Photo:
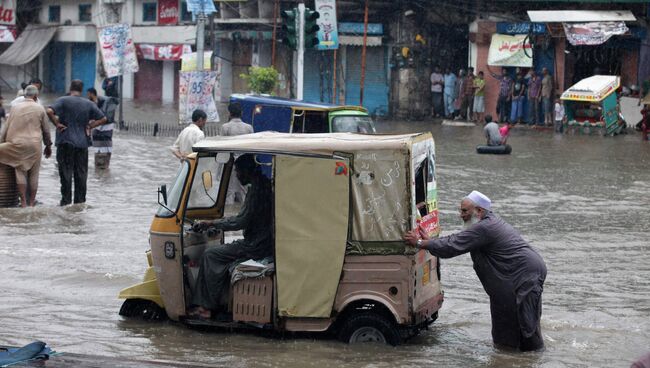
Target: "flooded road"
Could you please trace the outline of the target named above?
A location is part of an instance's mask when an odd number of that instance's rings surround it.
[[[0,345],[22,345],[39,338],[58,351],[134,358],[204,363],[232,367],[391,367],[398,366],[527,367],[628,367],[632,360],[650,349],[650,237],[650,146],[635,135],[607,138],[592,136],[555,136],[551,133],[516,128],[510,139],[514,153],[509,156],[476,155],[473,147],[484,141],[480,128],[446,127],[420,123],[380,124],[380,131],[404,132],[432,129],[436,145],[441,220],[444,235],[461,229],[457,209],[460,199],[474,188],[492,197],[494,210],[513,225],[538,249],[547,263],[548,275],[544,292],[542,326],[547,348],[545,352],[520,354],[496,350],[492,347],[488,298],[473,271],[469,254],[442,262],[442,279],[446,300],[439,317],[430,330],[396,348],[381,346],[349,346],[330,339],[280,339],[251,334],[233,334],[195,331],[174,323],[128,321],[117,315],[122,301],[115,299],[120,289],[139,282],[145,270],[148,228],[156,207],[156,187],[172,179],[178,164],[169,151],[173,138],[137,137],[117,134],[111,168],[107,173],[94,172],[91,158],[86,204],[59,208],[59,182],[53,159],[43,160],[37,209],[0,209],[0,273],[3,283],[0,301]]]

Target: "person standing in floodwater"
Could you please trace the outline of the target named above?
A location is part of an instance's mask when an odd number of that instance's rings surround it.
[[[491,211],[491,200],[479,191],[473,191],[461,201],[460,216],[464,223],[464,230],[458,233],[438,238],[429,239],[417,229],[404,234],[404,240],[407,245],[429,251],[432,255],[442,258],[450,258],[469,252],[477,275],[490,299],[490,308],[492,323],[492,336],[495,346],[513,348],[522,351],[542,350],[544,346],[540,323],[542,311],[542,291],[547,272],[546,265],[539,253],[532,248],[511,225],[507,223]]]
[[[80,79],[71,80],[69,95],[60,97],[46,110],[50,120],[57,127],[55,143],[57,148],[56,156],[61,184],[61,206],[67,205],[73,202],[72,187],[74,179],[74,204],[86,202],[86,189],[88,166],[88,148],[91,144],[90,133],[92,129],[104,124],[108,121],[96,104],[82,96],[83,90],[83,83]]]
[[[34,206],[38,185],[42,152],[48,159],[52,153],[51,146],[51,141],[46,112],[41,105],[37,103],[38,90],[36,86],[31,85],[26,87],[24,92],[25,100],[12,108],[12,112],[4,128],[0,128],[0,163],[14,167],[16,176],[16,181],[21,203],[21,207]],[[42,149],[42,142],[45,146],[45,150]]]
[[[222,126],[220,130],[220,136],[234,136],[246,134],[250,134],[254,132],[252,125],[246,123],[241,120],[242,112],[241,105],[236,102],[229,104],[228,108],[229,114],[229,121]],[[234,175],[231,175],[226,198],[226,204],[232,204],[237,201],[241,202],[245,199],[246,190],[239,180],[238,181]]]

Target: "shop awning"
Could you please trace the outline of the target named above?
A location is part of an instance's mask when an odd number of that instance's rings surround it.
[[[629,29],[624,22],[588,22],[586,23],[563,23],[564,31],[567,38],[570,44],[575,46],[580,45],[599,45],[604,43],[613,36],[618,35],[623,35],[629,33]]]
[[[16,66],[28,63],[40,54],[40,53],[51,40],[57,29],[57,27],[51,27],[39,25],[29,25],[20,35],[16,40],[5,52],[0,55],[0,64],[3,64]]]
[[[595,22],[618,21],[636,21],[635,17],[630,10],[599,11],[595,10],[555,10],[535,11],[527,11],[528,16],[532,22],[548,23],[569,22]]]

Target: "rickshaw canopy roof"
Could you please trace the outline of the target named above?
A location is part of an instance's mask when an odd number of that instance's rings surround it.
[[[371,150],[392,150],[407,151],[414,142],[432,138],[430,133],[420,133],[396,135],[386,135],[350,133],[295,134],[272,132],[260,132],[251,134],[227,137],[223,136],[210,137],[197,143],[193,147],[195,152],[224,151],[265,152],[332,155],[337,152],[349,152]]]
[[[587,102],[599,102],[601,101],[616,91],[620,85],[620,76],[600,75],[593,76],[583,79],[569,88],[562,94],[561,99],[563,100]]]
[[[233,152],[277,155],[275,161],[276,175],[286,175],[299,163],[314,160],[337,162],[337,169],[329,168],[323,174],[330,176],[346,176],[350,192],[350,244],[354,244],[356,254],[403,254],[405,248],[401,238],[411,223],[415,198],[414,188],[417,166],[429,158],[433,161],[435,146],[431,133],[423,133],[396,135],[371,135],[351,133],[295,134],[271,132],[261,132],[252,134],[229,137],[211,137],[195,144],[193,148],[199,154],[215,154],[219,152]],[[435,201],[435,173],[433,169],[430,173],[431,179],[426,188],[431,191],[432,201]],[[324,193],[325,189],[319,191],[316,184],[308,184],[313,193]],[[291,165],[281,164],[290,159],[295,163]],[[313,207],[307,206],[307,210],[313,213]],[[346,155],[351,155],[349,162]],[[432,168],[435,162],[430,162]]]

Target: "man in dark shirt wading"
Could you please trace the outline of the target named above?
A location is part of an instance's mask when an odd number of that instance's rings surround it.
[[[107,119],[96,104],[82,96],[83,88],[83,81],[75,79],[71,81],[69,95],[58,98],[47,110],[48,117],[57,128],[55,143],[57,147],[56,156],[60,178],[62,198],[60,204],[62,206],[70,204],[72,200],[72,183],[74,178],[74,203],[84,203],[86,199],[86,188],[88,165],[88,148],[90,144],[90,130],[106,123]]]
[[[464,222],[464,230],[456,234],[434,239],[422,239],[417,229],[404,235],[404,240],[408,245],[427,250],[435,256],[442,258],[450,258],[469,252],[474,265],[474,269],[490,299],[490,306],[492,321],[492,335],[495,345],[513,348],[523,351],[539,350],[544,347],[540,324],[542,308],[542,292],[547,270],[543,259],[520,235],[516,230],[491,211],[491,200],[478,191],[474,191],[462,200],[460,208],[460,215]]]

